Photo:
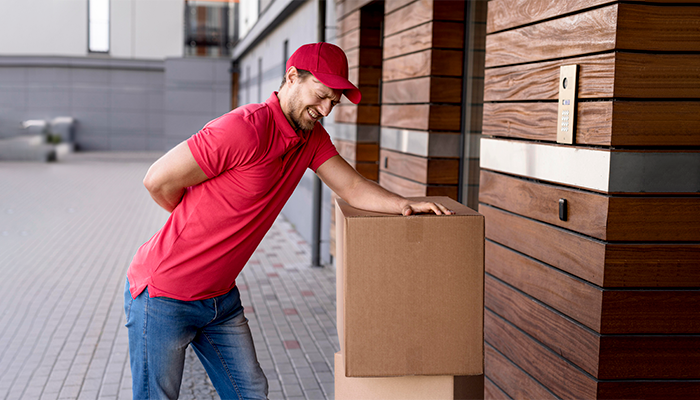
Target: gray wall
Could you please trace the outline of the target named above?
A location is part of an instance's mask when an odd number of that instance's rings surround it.
[[[300,46],[317,41],[317,25],[318,1],[314,0],[298,1],[276,0],[268,6],[250,31],[233,50],[234,58],[238,62],[240,74],[240,83],[238,95],[239,103],[265,101],[273,91],[278,90],[286,62],[284,55],[284,41],[288,43],[288,57]],[[311,243],[312,231],[312,206],[314,173],[308,170],[282,212],[306,241]],[[322,263],[330,263],[329,245],[330,241],[330,217],[331,209],[330,190],[323,184],[321,244]],[[335,3],[327,0],[326,31],[326,41],[335,42]],[[323,121],[333,138],[332,128],[333,114]]]
[[[230,103],[230,59],[183,59],[179,58],[156,61],[77,57],[0,57],[0,138],[22,135],[21,121],[32,119],[50,120],[61,115],[77,118],[76,143],[79,150],[122,151],[164,151],[190,136],[208,121],[228,111]]]

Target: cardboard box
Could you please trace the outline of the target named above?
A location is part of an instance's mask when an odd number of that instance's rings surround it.
[[[337,324],[346,377],[371,377],[421,375],[445,375],[456,376],[479,375],[483,373],[483,293],[484,271],[484,219],[482,215],[446,197],[423,197],[414,200],[438,201],[455,211],[457,215],[441,216],[430,214],[410,216],[379,214],[356,209],[339,199],[336,205],[336,238]]]
[[[449,376],[407,376],[403,377],[363,378],[346,377],[343,367],[343,358],[339,351],[335,356],[335,400],[453,400],[484,399],[483,375],[461,377]]]

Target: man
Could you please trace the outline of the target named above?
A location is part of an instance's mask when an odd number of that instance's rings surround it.
[[[251,335],[243,310],[235,280],[292,193],[307,168],[312,168],[330,188],[354,207],[383,212],[407,215],[425,212],[452,214],[443,205],[426,202],[411,202],[363,178],[339,156],[322,126],[316,122],[330,113],[343,94],[356,105],[361,99],[360,91],[348,79],[347,58],[340,48],[326,42],[301,46],[289,59],[284,84],[265,103],[246,105],[208,123],[202,130],[174,148],[153,164],[144,179],[144,184],[157,204],[172,213],[163,228],[138,250],[127,273],[125,298],[134,398],[177,398],[181,381],[186,347],[191,343],[219,394],[224,399],[267,398],[267,381],[257,361]]]

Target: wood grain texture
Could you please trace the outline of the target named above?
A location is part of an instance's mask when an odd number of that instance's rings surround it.
[[[700,394],[700,381],[665,380],[602,380],[592,379],[540,344],[536,342],[509,323],[488,310],[485,310],[485,348],[487,360],[493,362],[494,349],[503,354],[501,358],[506,358],[518,366],[561,398],[570,399],[611,399],[623,399],[642,398],[646,399],[695,398]],[[509,376],[514,382],[503,382],[503,387],[509,384],[516,385],[524,380]],[[498,365],[502,368],[507,366],[487,363],[486,368],[490,365]],[[527,396],[513,398],[541,398]],[[490,378],[491,374],[487,372],[486,376]],[[633,358],[628,362],[633,363]]]
[[[634,335],[632,336],[605,336],[601,338],[599,379],[700,379],[700,336],[648,336]]]
[[[360,9],[356,9],[351,12],[346,14],[342,19],[338,19],[337,23],[338,25],[338,36],[342,36],[348,34],[350,31],[358,29],[360,26]]]
[[[341,140],[335,140],[334,142],[335,146],[339,153],[344,159],[348,160],[366,162],[377,162],[379,154],[379,143],[359,143],[351,141]]]
[[[433,47],[440,48],[445,48],[462,49],[464,45],[464,22],[458,22],[432,21],[391,36],[384,38],[384,58],[387,59],[406,54],[429,49]]]
[[[485,268],[486,272],[531,296],[597,332],[600,332],[603,301],[602,291],[591,285],[560,272],[544,264],[531,259],[493,242],[487,241],[485,245]]]
[[[348,14],[358,10],[366,5],[370,3],[375,0],[335,0],[336,16],[338,20],[342,19],[348,15]]]
[[[383,81],[388,81],[421,77],[430,75],[437,76],[447,76],[462,77],[463,51],[451,50],[432,49],[386,60],[384,61],[382,71]]]
[[[522,65],[491,68],[485,70],[484,101],[553,100],[557,100],[558,94],[559,66],[577,64],[579,69],[577,96],[580,99],[596,99],[616,97],[654,99],[654,98],[697,99],[700,92],[700,73],[697,68],[700,63],[700,54],[651,54],[616,52],[597,55],[580,57]]]
[[[591,399],[596,398],[596,382],[579,369],[533,340],[509,323],[488,310],[484,312],[484,328],[485,342],[497,350],[505,357],[521,368],[533,378],[561,398],[568,399]]]
[[[605,266],[603,287],[676,287],[683,288],[700,287],[700,244],[605,244]]]
[[[670,52],[687,51],[700,51],[700,27],[698,23],[700,19],[700,9],[697,5],[687,6],[661,7],[654,5],[628,4],[622,3],[619,8],[617,42],[616,49],[627,49],[651,51],[666,51]]]
[[[486,66],[490,67],[576,56],[598,52],[618,50],[669,51],[700,51],[700,30],[697,26],[697,21],[700,16],[700,8],[691,6],[661,7],[650,5],[620,3],[515,29],[489,35],[486,39]]]
[[[404,7],[387,12],[385,19],[384,36],[388,37],[394,34],[434,20],[451,21],[463,21],[464,17],[464,2],[460,1],[449,1],[419,0]]]
[[[535,63],[524,65],[489,68],[485,70],[484,101],[553,100],[558,99],[559,70],[562,65],[579,65],[577,98],[610,98],[614,95],[616,53],[606,54]]]
[[[577,108],[576,132],[574,140],[578,144],[605,146],[700,146],[700,130],[696,129],[700,121],[700,102],[655,101],[651,102],[621,101],[600,101],[596,102],[579,102]],[[518,138],[551,142],[556,142],[557,110],[557,103],[484,103],[483,133],[490,136]]]
[[[486,218],[486,237],[490,239],[597,285],[608,288],[623,287],[700,287],[700,244],[647,244],[643,243],[621,244],[600,242],[557,227],[521,217],[480,203],[479,210]]]
[[[382,65],[382,48],[364,47],[359,47],[345,52],[346,54],[349,68],[358,67],[373,67],[380,68]]]
[[[626,381],[610,382],[603,381],[598,384],[597,398],[602,399],[640,399],[657,400],[680,399],[695,399],[700,398],[700,382],[694,381]]]
[[[499,388],[492,381],[485,377],[484,382],[484,400],[509,400],[512,398],[509,396]]]
[[[381,186],[389,190],[405,197],[439,196],[446,196],[456,200],[458,195],[458,189],[456,185],[449,186],[447,185],[426,185],[384,172],[380,170],[379,177],[379,182]]]
[[[605,258],[606,246],[602,243],[555,227],[517,216],[480,203],[479,210],[485,217],[485,234],[487,238],[523,253],[600,286],[604,283],[605,275]]]
[[[380,170],[386,172],[425,184],[448,184],[455,185],[459,183],[459,159],[446,159],[428,158],[382,149],[380,152],[379,164]]]
[[[461,106],[457,105],[443,105],[429,104],[407,105],[393,105],[383,104],[381,107],[381,126],[419,130],[454,131],[456,132],[460,130],[461,116]]]
[[[608,224],[608,207],[609,197],[588,192],[535,182],[510,176],[482,170],[480,177],[479,201],[505,210],[601,239],[606,239]],[[559,199],[566,199],[568,207],[567,221],[559,220]]]
[[[490,67],[568,57],[598,52],[614,50],[617,30],[618,4],[613,5],[516,29],[487,35],[486,40],[486,47],[485,66]]]
[[[486,308],[510,322],[558,354],[572,362],[593,376],[597,376],[600,350],[600,336],[556,312],[533,299],[526,296],[488,275],[485,279],[485,296],[484,303]]]
[[[385,13],[388,14],[395,11],[396,10],[401,7],[403,7],[415,1],[416,0],[386,0],[385,3]]]
[[[700,332],[700,290],[623,290],[603,289],[586,283],[549,266],[488,240],[485,247],[485,268],[486,272],[516,288],[599,333],[604,334],[694,334]]]
[[[378,125],[380,121],[380,107],[376,105],[364,105],[362,104],[358,105],[341,103],[334,108],[334,117],[336,122],[340,122],[358,124]]]
[[[493,382],[496,392],[492,394],[485,393],[484,399],[494,399],[498,398],[503,399],[535,399],[542,400],[558,398],[549,391],[549,390],[533,379],[495,349],[487,343],[484,348],[485,375]]]
[[[614,2],[614,0],[587,0],[571,1],[549,0],[490,0],[488,6],[487,29],[487,33],[491,33],[520,26],[574,12],[595,6]]]
[[[487,204],[540,221],[555,225],[596,238],[609,241],[655,241],[659,242],[680,241],[700,241],[700,197],[622,197],[605,195],[542,183],[483,170],[480,177],[480,202]],[[559,219],[559,199],[566,199],[568,211],[566,222]]]
[[[349,80],[357,85],[367,85],[380,86],[382,79],[382,69],[373,67],[358,67],[354,68],[349,68]]]
[[[462,95],[462,78],[440,77],[425,77],[421,78],[382,83],[382,103],[387,104],[436,103],[451,103],[460,104]]]
[[[700,375],[700,336],[682,336],[600,335],[573,322],[560,314],[491,277],[487,276],[485,282],[485,307],[513,324],[556,353],[567,359],[598,379],[698,379]]]
[[[670,241],[691,242],[700,242],[700,197],[609,197],[608,220],[606,239],[613,241],[647,241],[666,242]]]
[[[600,333],[683,334],[696,334],[700,332],[700,290],[688,290],[666,291],[661,290],[649,291],[644,290],[624,291],[617,291],[611,290],[603,292],[603,313]]]

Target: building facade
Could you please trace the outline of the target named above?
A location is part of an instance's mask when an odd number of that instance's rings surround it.
[[[75,122],[72,140],[80,150],[126,151],[141,150],[164,151],[190,136],[208,121],[230,110],[232,71],[229,49],[223,46],[223,51],[211,51],[232,40],[221,40],[233,36],[232,23],[226,25],[227,32],[222,31],[225,22],[232,18],[234,8],[227,2],[209,2],[142,0],[36,0],[9,3],[0,14],[0,34],[13,39],[0,42],[0,139],[26,134],[22,127],[23,120],[41,120],[49,122],[58,117],[72,118]],[[198,30],[204,33],[200,38],[195,34]],[[222,4],[226,5],[226,12],[221,12]],[[225,18],[211,19],[214,14]],[[186,36],[185,25],[191,28]]]
[[[364,91],[361,104],[340,103],[328,128],[341,154],[363,175],[404,196],[445,195],[476,208],[486,216],[485,347],[485,398],[694,398],[700,394],[699,332],[700,242],[700,108],[700,47],[700,2],[506,0],[460,2],[420,0],[336,0],[335,7],[335,42],[348,53],[352,80]],[[244,82],[255,80],[256,56],[242,59]],[[278,60],[284,38],[268,43]]]

